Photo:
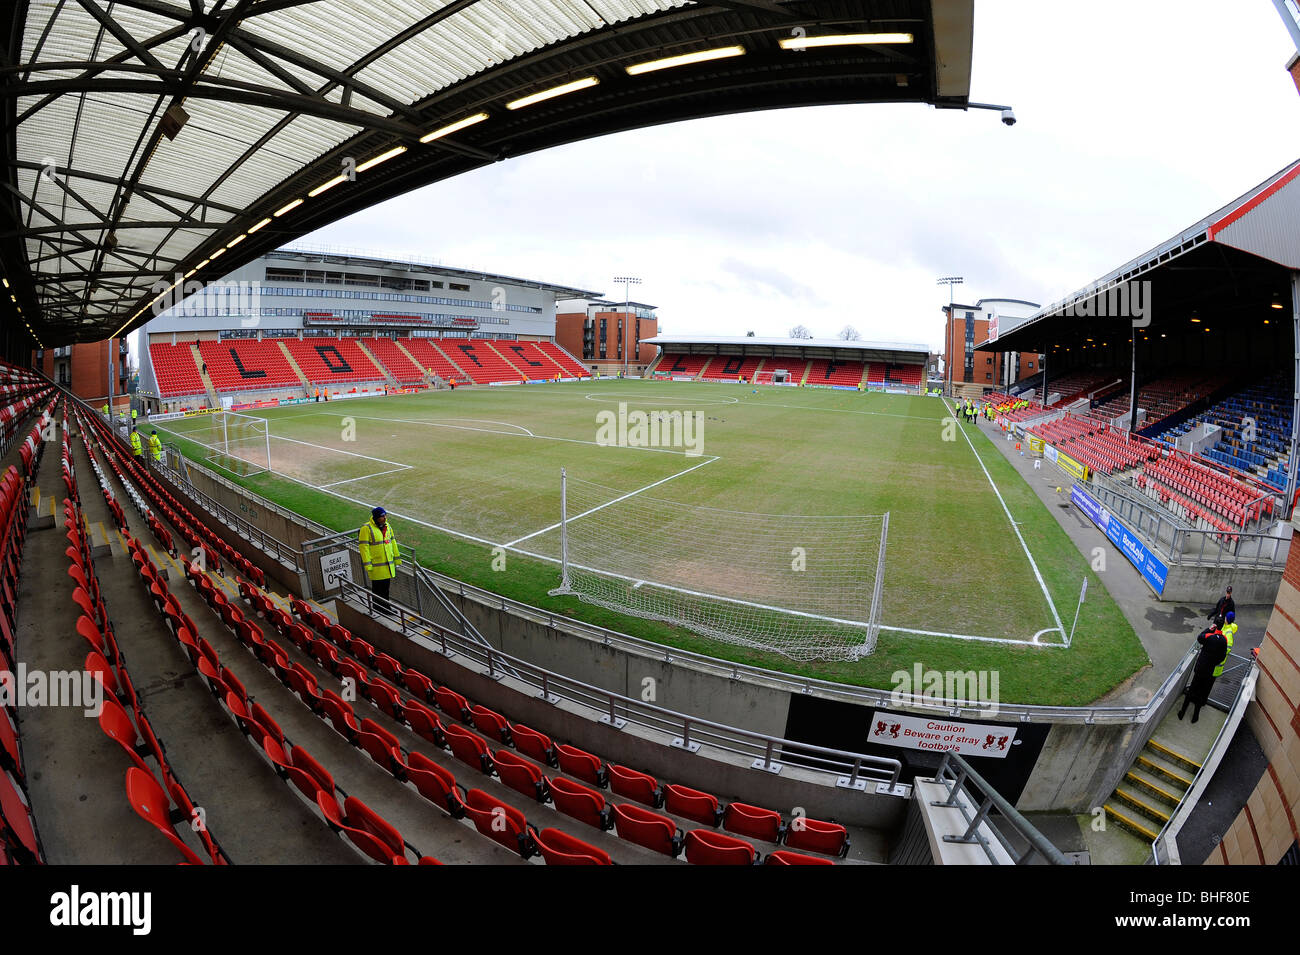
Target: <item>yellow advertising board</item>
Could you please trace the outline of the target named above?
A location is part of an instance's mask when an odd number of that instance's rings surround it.
[[[1044,449],[1044,442],[1042,438],[1030,436],[1029,441],[1029,447],[1032,452],[1043,453]]]
[[[1076,461],[1065,454],[1058,451],[1056,463],[1062,470],[1080,480],[1086,480],[1087,476],[1087,468],[1082,464]]]

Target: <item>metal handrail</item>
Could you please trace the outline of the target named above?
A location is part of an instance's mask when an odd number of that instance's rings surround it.
[[[776,771],[783,765],[775,760],[778,748],[784,760],[797,759],[804,769],[836,775],[838,785],[865,791],[869,779],[879,783],[878,790],[897,794],[901,765],[900,760],[827,748],[718,723],[619,694],[537,666],[525,660],[466,639],[459,634],[347,579],[340,581],[342,599],[362,605],[371,616],[390,619],[405,637],[433,639],[445,656],[459,654],[485,667],[494,676],[506,663],[515,668],[520,681],[541,691],[541,697],[554,704],[566,700],[603,713],[602,721],[620,727],[629,723],[673,735],[673,745],[695,751],[702,744],[753,760],[752,767]]]
[[[949,796],[947,802],[934,802],[933,806],[958,809],[969,826],[962,836],[944,836],[944,842],[978,844],[992,864],[1000,864],[987,839],[978,832],[981,825],[987,823],[1003,848],[1017,865],[1023,864],[1036,853],[1041,854],[1046,862],[1053,865],[1069,865],[1068,859],[995,789],[991,786],[956,752],[946,752],[934,778],[937,783],[946,786]],[[989,818],[991,810],[997,810],[1010,824],[1013,829],[1027,840],[1029,847],[1020,854],[1002,832]],[[972,817],[965,802],[958,798],[965,782],[970,782],[980,798],[980,806]]]
[[[1220,726],[1204,760],[1175,808],[1151,844],[1151,854],[1143,864],[1161,865],[1169,861],[1168,834],[1171,827],[1177,823],[1180,832],[1185,817],[1195,808],[1189,803],[1188,796],[1196,791],[1206,771],[1206,766],[1209,762],[1208,756],[1212,754],[1222,745],[1227,745],[1224,738],[1230,729],[1235,734],[1239,721],[1231,720],[1231,711],[1242,704],[1245,695],[1247,705],[1253,692],[1253,683],[1249,678],[1255,667],[1255,661],[1251,658],[1247,678],[1242,680],[1227,719]],[[1162,862],[1162,847],[1164,858]]]

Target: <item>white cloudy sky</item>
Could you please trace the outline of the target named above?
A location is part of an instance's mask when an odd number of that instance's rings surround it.
[[[1013,104],[1019,123],[1005,128],[994,111],[937,111],[922,105],[830,107],[778,111],[691,122],[621,134],[510,160],[371,208],[307,237],[303,241],[436,258],[443,262],[621,294],[610,279],[626,272],[643,277],[640,299],[658,306],[662,329],[669,333],[785,335],[797,323],[826,338],[851,323],[865,338],[939,344],[942,333],[940,275],[964,275],[960,298],[1007,297],[1050,303],[1188,226],[1300,156],[1300,96],[1284,67],[1295,47],[1269,0],[1101,0],[1084,4],[1027,0],[981,0],[976,5],[971,101]]]

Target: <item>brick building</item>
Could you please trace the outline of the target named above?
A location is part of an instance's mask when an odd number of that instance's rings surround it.
[[[578,299],[556,303],[555,341],[597,374],[616,374],[626,369],[628,374],[641,375],[654,360],[658,349],[644,343],[659,334],[655,306],[634,302],[628,304],[601,299]]]
[[[128,390],[129,377],[127,339],[123,338],[115,338],[93,343],[81,343],[37,351],[34,366],[55,382],[68,386],[74,394],[98,407],[110,393],[122,402]]]

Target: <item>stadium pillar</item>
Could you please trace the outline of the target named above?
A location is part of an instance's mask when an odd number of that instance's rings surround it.
[[[1136,383],[1137,371],[1136,346],[1136,329],[1131,327],[1131,380],[1130,413],[1129,431],[1133,434],[1136,430],[1138,403],[1138,391]]]
[[[1284,514],[1288,517],[1292,516],[1292,508],[1296,495],[1298,475],[1297,454],[1300,449],[1300,270],[1291,273],[1291,297],[1293,317],[1293,408],[1288,459],[1288,473]]]

